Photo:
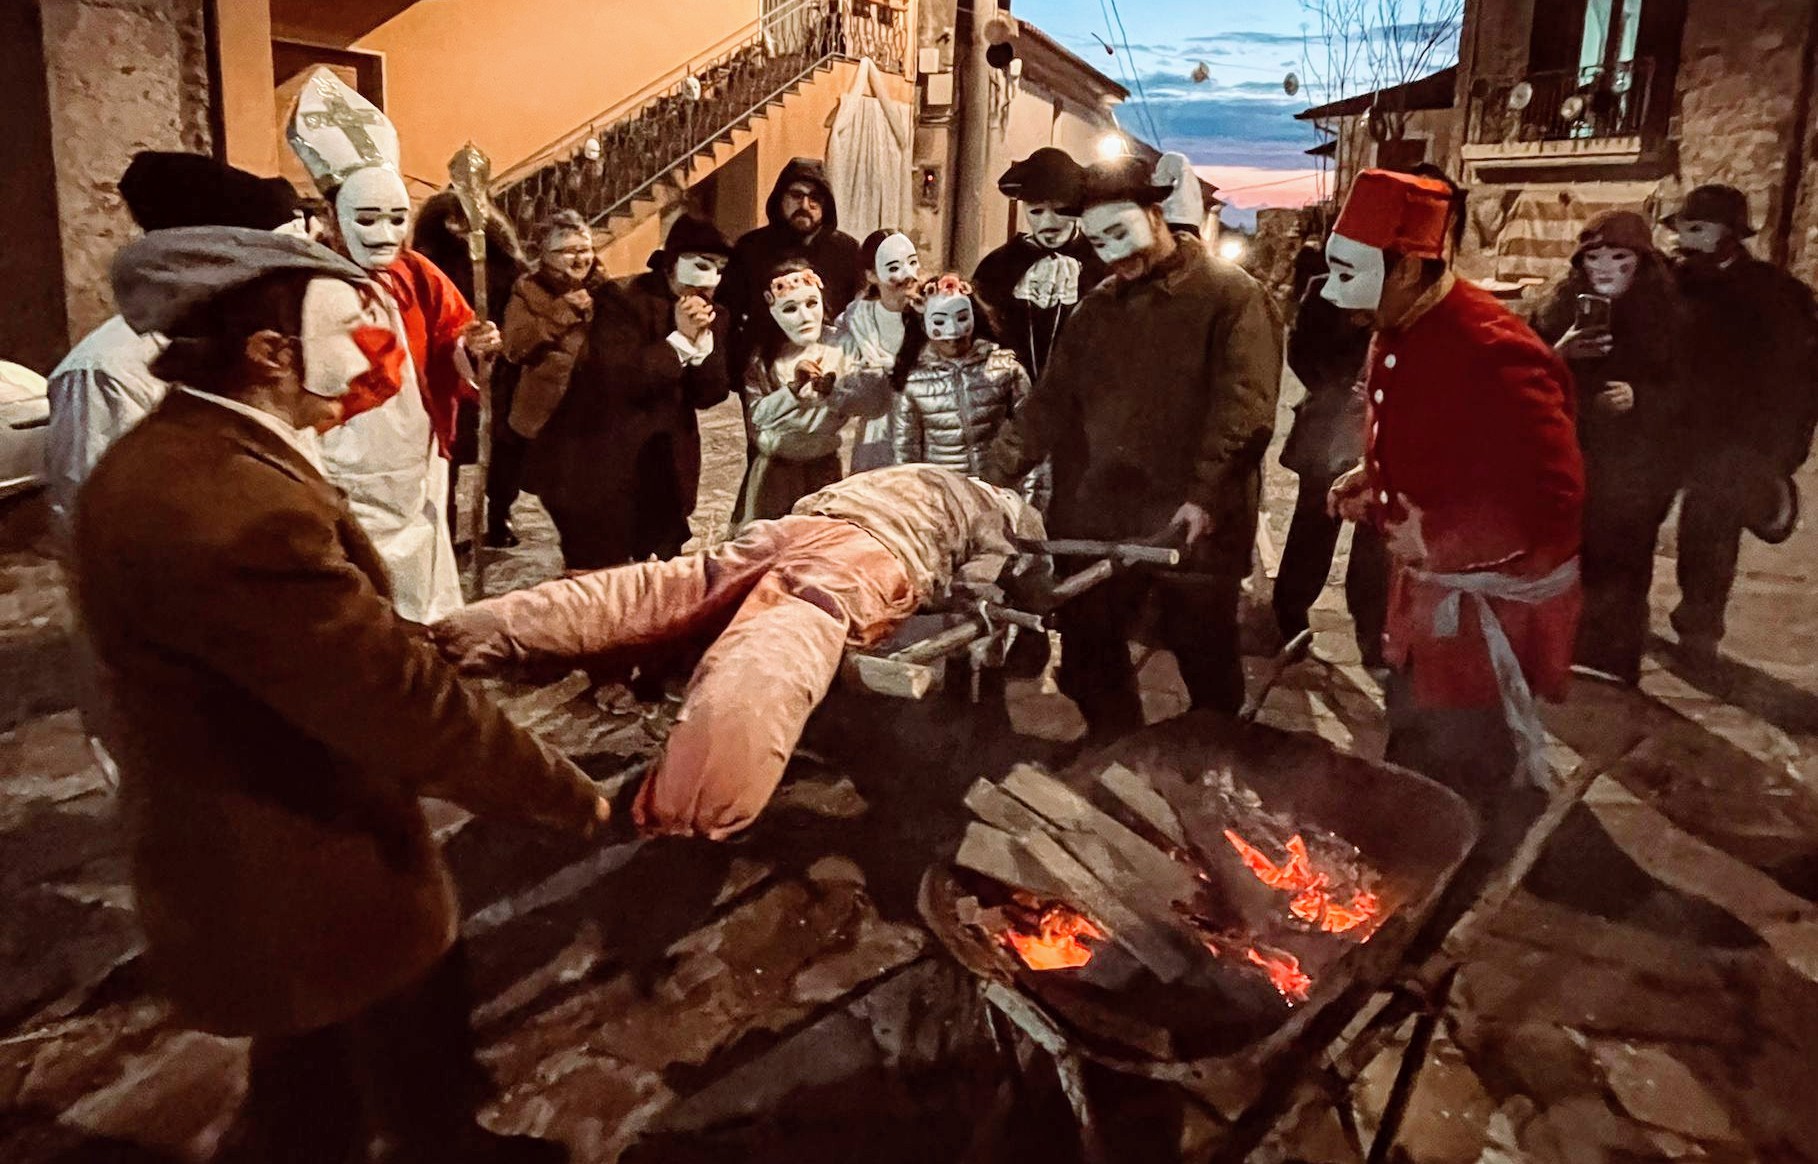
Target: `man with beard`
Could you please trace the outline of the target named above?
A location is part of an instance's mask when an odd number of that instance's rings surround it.
[[[728,314],[731,331],[730,367],[737,373],[743,369],[755,343],[752,333],[753,318],[768,313],[765,295],[772,273],[788,259],[804,259],[821,278],[825,317],[833,321],[857,295],[863,282],[859,242],[839,230],[837,207],[821,160],[799,157],[791,160],[779,175],[766,204],[767,224],[746,233],[736,242],[719,294],[720,307]]]
[[[646,273],[603,285],[595,292],[583,350],[560,400],[538,431],[528,485],[545,503],[560,533],[565,565],[571,570],[600,568],[678,554],[689,537],[701,469],[701,446],[696,413],[724,401],[732,384],[725,356],[727,320],[713,303],[730,247],[710,222],[684,215],[671,226],[662,249],[651,256]]]
[[[1172,188],[1158,185],[1146,160],[1127,158],[1095,165],[1085,173],[1081,227],[1114,277],[1083,297],[1032,393],[998,437],[987,458],[987,478],[1008,486],[1052,452],[1054,487],[1050,524],[1055,537],[1127,541],[1177,526],[1188,550],[1186,568],[1178,577],[1127,573],[1062,607],[1060,686],[1079,706],[1094,736],[1105,739],[1142,726],[1142,708],[1127,637],[1147,597],[1158,600],[1162,641],[1173,651],[1194,706],[1236,713],[1245,695],[1236,628],[1240,585],[1249,568],[1260,497],[1262,460],[1272,429],[1281,372],[1282,332],[1265,290],[1240,268],[1210,255],[1202,241],[1170,233],[1159,206]]]
[[[1040,378],[1056,340],[1083,296],[1105,279],[1106,269],[1080,231],[1078,218],[1085,171],[1072,157],[1056,147],[1045,147],[1011,166],[999,180],[999,189],[1008,197],[1022,201],[1026,231],[984,257],[971,280],[993,338],[1014,352],[1033,380]]]
[[[1746,196],[1731,186],[1710,185],[1693,189],[1678,212],[1664,221],[1678,235],[1677,281],[1689,315],[1687,342],[1691,382],[1683,446],[1662,455],[1686,457],[1688,475],[1678,534],[1678,580],[1682,598],[1671,619],[1683,647],[1703,654],[1714,652],[1724,633],[1725,613],[1736,570],[1743,529],[1774,545],[1788,538],[1797,520],[1798,498],[1791,478],[1809,456],[1818,411],[1818,318],[1809,286],[1748,253],[1744,241],[1752,235]]]
[[[146,964],[188,1024],[224,1037],[251,1037],[246,1103],[218,1159],[293,1164],[367,1159],[370,1121],[384,1132],[393,1164],[565,1160],[561,1146],[489,1133],[474,1122],[489,1086],[475,1053],[454,886],[418,798],[435,795],[476,813],[588,832],[608,817],[606,804],[581,772],[468,687],[388,602],[386,568],[341,495],[322,475],[313,437],[399,395],[405,357],[382,293],[349,261],[306,240],[237,227],[190,227],[154,232],[120,252],[113,284],[125,320],[169,339],[152,369],[178,388],[104,456],[83,489],[76,533],[76,597],[119,716],[122,789],[136,915],[147,941]]]
[[[1437,179],[1370,169],[1357,177],[1327,247],[1330,275],[1323,294],[1338,307],[1364,315],[1377,332],[1364,375],[1368,407],[1364,459],[1332,485],[1331,504],[1346,520],[1373,522],[1384,536],[1394,569],[1385,638],[1389,735],[1386,758],[1449,785],[1473,804],[1485,820],[1483,841],[1459,884],[1462,897],[1511,854],[1550,781],[1535,696],[1558,700],[1567,688],[1579,608],[1578,559],[1584,478],[1575,426],[1571,375],[1556,352],[1488,292],[1454,277],[1448,263],[1449,228],[1458,210],[1456,188]]]
[[[393,601],[402,618],[426,623],[459,606],[463,598],[447,518],[451,453],[460,402],[476,397],[471,360],[496,354],[500,344],[497,326],[478,320],[452,281],[427,259],[404,246],[412,209],[399,167],[397,132],[385,115],[326,68],[318,68],[304,84],[289,122],[288,140],[330,206],[331,242],[387,290],[396,332],[407,348],[410,390],[325,436],[322,449],[330,478],[347,492],[354,510],[385,561],[394,588]]]

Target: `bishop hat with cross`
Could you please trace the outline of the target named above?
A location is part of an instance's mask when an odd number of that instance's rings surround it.
[[[325,67],[318,67],[302,85],[286,133],[289,143],[310,174],[318,189],[326,193],[342,183],[354,171],[375,166],[397,171],[400,167],[399,139],[394,125],[378,108]]]

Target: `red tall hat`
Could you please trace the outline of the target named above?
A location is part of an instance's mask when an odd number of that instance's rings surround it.
[[[1373,169],[1361,172],[1354,181],[1333,232],[1368,246],[1423,258],[1444,258],[1450,234],[1453,192],[1447,184],[1436,180],[1402,173]]]

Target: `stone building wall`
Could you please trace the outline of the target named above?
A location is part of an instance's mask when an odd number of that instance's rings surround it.
[[[1678,176],[1684,189],[1711,182],[1733,185],[1747,193],[1754,221],[1763,231],[1756,250],[1765,256],[1771,253],[1787,184],[1787,167],[1794,130],[1810,21],[1811,0],[1693,0],[1689,7],[1677,85],[1680,101]]]
[[[117,190],[117,182],[133,153],[145,149],[207,151],[210,146],[209,82],[203,0],[41,0],[46,76],[53,135],[68,320],[72,341],[113,313],[107,275],[113,255],[136,232]]]

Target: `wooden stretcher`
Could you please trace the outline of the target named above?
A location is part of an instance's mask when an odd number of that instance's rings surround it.
[[[1181,565],[1181,549],[1167,545],[1062,539],[1021,541],[1018,548],[1028,553],[1064,558],[1089,558],[1092,564],[1060,581],[1049,594],[1045,610],[1037,613],[990,601],[979,601],[971,610],[942,609],[876,649],[847,652],[840,677],[847,686],[892,698],[919,700],[944,687],[950,662],[964,658],[973,670],[1001,665],[1018,633],[1048,634],[1052,629],[1055,610],[1126,569],[1138,566],[1172,568]]]

